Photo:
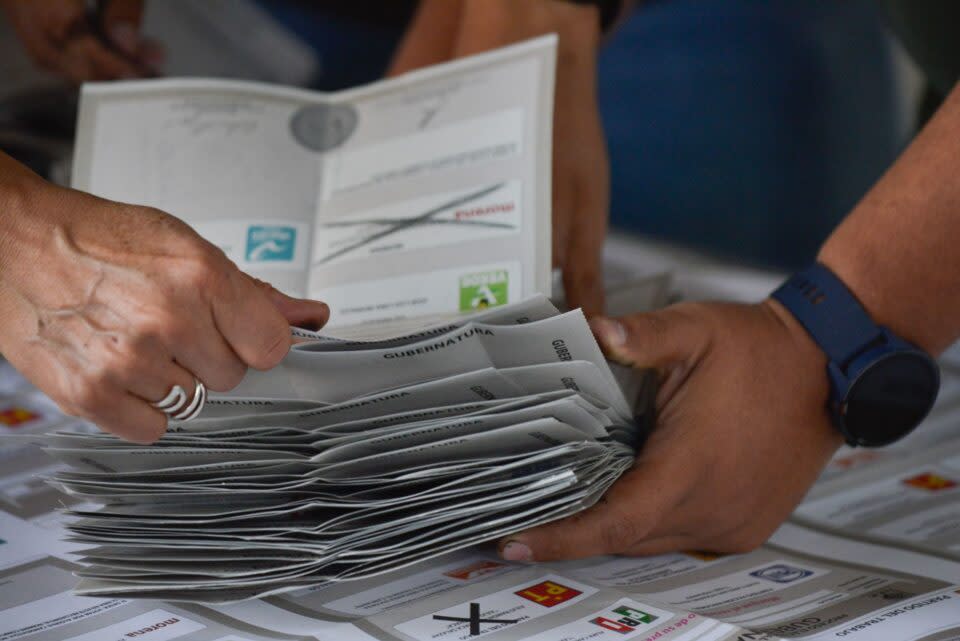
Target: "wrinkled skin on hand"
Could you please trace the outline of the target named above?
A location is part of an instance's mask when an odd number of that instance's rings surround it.
[[[70,414],[89,419],[106,430],[137,442],[152,442],[165,432],[167,417],[149,405],[163,398],[175,383],[192,395],[196,376],[213,391],[227,391],[238,384],[248,367],[268,369],[279,363],[290,347],[289,324],[320,326],[330,314],[325,304],[292,299],[243,273],[219,250],[177,219],[158,210],[112,202],[72,190],[54,187],[10,163],[0,166],[0,178],[15,177],[0,194],[0,351],[15,367]]]
[[[501,555],[510,560],[547,561],[605,554],[648,555],[687,550],[707,550],[724,553],[744,553],[760,545],[789,516],[843,440],[832,426],[826,408],[828,393],[825,357],[792,316],[774,300],[755,305],[719,304],[681,304],[653,313],[630,316],[617,320],[597,319],[591,324],[608,357],[618,362],[659,371],[661,384],[656,401],[657,421],[655,429],[639,453],[633,469],[620,478],[598,504],[578,515],[501,540]]]

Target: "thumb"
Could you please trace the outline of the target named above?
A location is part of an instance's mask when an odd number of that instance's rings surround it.
[[[605,354],[609,359],[624,365],[648,368],[660,368],[687,359],[698,352],[705,336],[702,327],[679,305],[654,312],[636,314],[614,319],[599,317],[590,321],[591,328]]]
[[[329,306],[323,302],[306,299],[293,298],[282,293],[269,285],[268,296],[290,325],[312,330],[317,330],[324,326],[329,319],[330,313]]]
[[[510,561],[559,561],[626,552],[649,538],[676,499],[679,484],[665,482],[671,479],[654,465],[635,467],[623,475],[595,505],[578,514],[506,537],[499,542],[500,557]]]

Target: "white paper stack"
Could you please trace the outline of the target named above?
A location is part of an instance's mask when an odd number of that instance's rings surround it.
[[[53,482],[70,495],[103,504],[99,510],[74,511],[73,539],[96,546],[86,551],[79,594],[220,602],[263,596],[322,583],[368,577],[577,512],[593,504],[631,463],[640,435],[630,406],[614,379],[580,311],[561,314],[543,297],[490,310],[470,319],[387,340],[348,341],[297,331],[303,339],[276,370],[251,373],[231,395],[213,399],[199,420],[173,426],[155,446],[137,446],[106,434],[52,433],[43,441],[48,452],[74,468],[58,474]]]

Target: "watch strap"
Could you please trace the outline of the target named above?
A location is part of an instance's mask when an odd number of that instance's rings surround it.
[[[829,360],[844,370],[851,360],[870,345],[883,340],[885,335],[883,329],[874,322],[854,295],[832,271],[820,263],[814,264],[794,274],[771,295],[785,306],[807,331],[826,354]]]

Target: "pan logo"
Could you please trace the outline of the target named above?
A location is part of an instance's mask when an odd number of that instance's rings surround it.
[[[247,262],[292,262],[294,258],[294,253],[296,242],[296,228],[284,226],[250,226],[248,230],[245,257]]]
[[[813,571],[785,564],[775,564],[750,573],[749,575],[762,579],[779,583],[790,583],[813,575]]]
[[[467,312],[502,305],[508,302],[508,272],[504,270],[494,270],[486,272],[465,275],[460,278],[460,312]]]

